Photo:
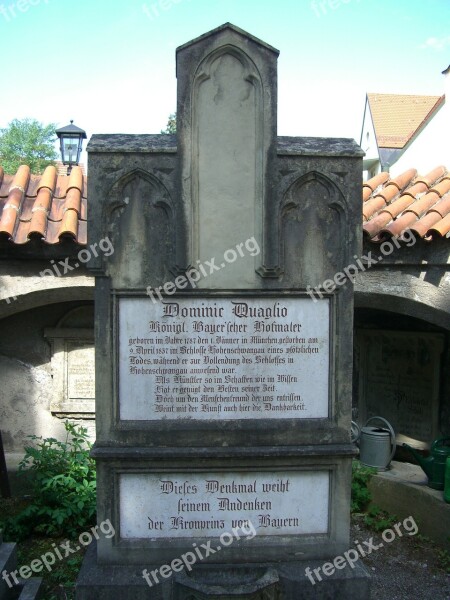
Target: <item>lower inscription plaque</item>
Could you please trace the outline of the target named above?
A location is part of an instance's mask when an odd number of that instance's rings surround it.
[[[187,419],[322,418],[328,417],[329,385],[330,310],[328,298],[317,301],[305,297],[273,298],[179,297],[156,303],[147,298],[119,298],[119,391],[120,419],[127,420]]]
[[[224,473],[216,472],[196,474],[182,473],[120,474],[120,534],[123,539],[142,538],[177,538],[216,537],[235,528],[251,524],[258,535],[323,534],[328,532],[329,494],[329,471],[304,471],[300,472],[266,472]]]

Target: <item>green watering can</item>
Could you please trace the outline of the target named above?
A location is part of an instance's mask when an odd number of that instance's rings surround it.
[[[419,464],[426,474],[428,478],[428,486],[434,489],[440,490],[444,490],[445,473],[447,457],[450,457],[450,437],[436,439],[431,445],[430,456],[426,458],[422,457],[417,451],[407,444],[403,442],[403,447],[409,450],[411,454],[415,457]]]

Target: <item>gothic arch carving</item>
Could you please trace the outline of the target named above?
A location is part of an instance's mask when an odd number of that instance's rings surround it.
[[[280,256],[283,269],[286,273],[300,284],[305,281],[312,285],[317,279],[317,286],[323,281],[325,275],[331,277],[348,263],[347,241],[348,231],[346,214],[347,208],[345,197],[335,182],[322,173],[311,171],[292,180],[282,198],[279,210]]]
[[[177,216],[173,201],[167,189],[161,181],[153,174],[138,168],[127,173],[114,183],[109,192],[104,217],[107,224],[106,230],[114,248],[114,253],[109,257],[108,265],[112,273],[116,272],[121,273],[126,285],[138,288],[145,288],[149,285],[159,285],[169,278],[176,263],[176,230]],[[150,249],[148,256],[155,257],[150,265],[139,250],[143,242]]]
[[[193,233],[191,249],[192,263],[200,258],[203,246],[208,247],[207,241],[204,245],[201,238],[205,233],[200,225],[201,215],[213,210],[206,202],[212,180],[211,173],[218,170],[220,161],[221,140],[226,139],[225,146],[230,143],[228,132],[222,129],[214,133],[214,127],[218,127],[221,120],[227,120],[234,104],[238,107],[246,106],[248,115],[239,133],[242,137],[242,143],[248,151],[248,155],[258,155],[258,149],[264,148],[263,139],[264,134],[263,85],[261,75],[256,65],[244,50],[232,44],[226,44],[210,52],[199,65],[194,76],[191,95],[192,152],[191,209],[192,229]],[[263,216],[262,198],[264,197],[264,160],[262,155],[249,166],[248,178],[245,182],[248,192],[242,199],[254,213],[254,231],[249,234],[256,235],[261,240]],[[217,123],[210,123],[201,106],[214,101]],[[222,165],[223,180],[232,180],[232,173],[227,175],[226,167]],[[234,210],[231,205],[222,207],[225,212]],[[213,161],[217,149],[219,159]],[[226,181],[222,181],[218,184],[226,187]],[[235,114],[243,112],[236,109]],[[211,149],[206,145],[211,143]]]

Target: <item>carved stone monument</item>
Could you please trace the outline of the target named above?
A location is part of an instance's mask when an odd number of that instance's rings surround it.
[[[112,239],[115,253],[92,258],[89,267],[96,276],[96,383],[97,439],[93,452],[98,470],[98,522],[110,520],[116,530],[113,538],[99,538],[86,557],[77,585],[78,600],[105,598],[228,599],[369,598],[367,573],[359,563],[320,568],[348,550],[351,461],[354,452],[350,440],[353,314],[353,285],[335,279],[360,251],[362,150],[350,139],[276,138],[278,50],[228,23],[177,49],[177,135],[94,135],[89,146],[89,241]],[[329,291],[313,298],[307,288],[322,282]]]

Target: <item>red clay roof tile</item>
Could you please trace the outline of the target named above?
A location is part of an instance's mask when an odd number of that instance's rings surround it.
[[[57,177],[57,172],[55,166],[48,166],[45,170],[38,184],[37,189],[37,193],[39,193],[39,190],[44,187],[48,188],[52,193],[55,188],[56,181]]]
[[[393,200],[393,199],[399,195],[399,190],[396,185],[393,185],[387,184],[384,188],[378,191],[373,197],[374,199],[377,198],[382,197],[386,204],[387,204]]]
[[[77,212],[78,216],[81,214],[81,193],[79,188],[75,187],[70,187],[68,190],[64,207],[63,211],[73,210]]]
[[[440,221],[427,232],[426,237],[441,237],[448,236],[450,232],[450,214],[449,214]]]
[[[392,217],[388,211],[382,211],[372,219],[364,224],[364,232],[372,237],[378,234],[381,230],[385,228],[387,224],[391,222]]]
[[[450,193],[448,193],[440,199],[428,212],[431,213],[435,212],[439,214],[442,218],[447,215],[450,211]]]
[[[417,218],[419,218],[438,201],[439,197],[435,191],[431,191],[412,203],[404,212],[404,214],[411,212],[415,214]]]
[[[386,236],[391,237],[399,237],[406,229],[410,229],[411,227],[417,220],[415,213],[411,212],[407,212],[409,213],[404,213],[387,227],[381,230],[380,235],[381,239]]]
[[[430,228],[431,228],[441,220],[441,218],[439,214],[435,212],[428,212],[424,217],[412,224],[410,228],[416,235],[420,237],[424,237],[427,233]]]
[[[447,193],[450,189],[450,179],[445,178],[440,182],[436,185],[435,185],[429,190],[435,192],[441,197]]]
[[[387,186],[395,185],[400,192],[417,176],[417,169],[410,169],[393,179],[388,182]]]
[[[416,198],[406,193],[400,197],[394,202],[387,206],[382,212],[386,212],[390,214],[392,219],[395,219],[400,214],[409,206],[414,202],[415,199]]]
[[[416,183],[422,182],[429,187],[436,181],[438,180],[446,174],[446,168],[443,166],[439,166],[434,169],[424,177],[420,176],[416,178]]]
[[[69,183],[68,181],[67,191],[73,188],[77,188],[82,195],[83,189],[83,174],[80,168],[73,168],[71,173],[69,177]]]
[[[363,215],[365,220],[367,220],[378,212],[382,208],[386,205],[386,201],[382,196],[378,196],[370,199],[363,205]]]
[[[428,191],[428,187],[426,183],[422,181],[418,183],[416,180],[416,183],[403,192],[405,194],[403,195],[408,195],[415,199],[417,198],[419,194],[422,194],[427,192]]]
[[[39,234],[44,238],[47,226],[47,220],[52,197],[51,189],[47,187],[41,187],[31,212],[32,213],[30,225],[30,234],[35,233]]]
[[[12,237],[17,227],[21,210],[21,206],[26,193],[30,176],[30,170],[28,166],[23,165],[19,167],[9,188],[6,202],[3,207],[0,223],[0,232],[4,232],[11,237]]]
[[[60,235],[67,234],[72,235],[77,240],[78,226],[78,215],[77,211],[73,210],[66,210],[63,217],[60,230]]]
[[[376,175],[372,178],[363,184],[363,188],[367,187],[373,192],[381,185],[385,183],[389,180],[389,173],[385,172],[380,172],[380,173]]]

